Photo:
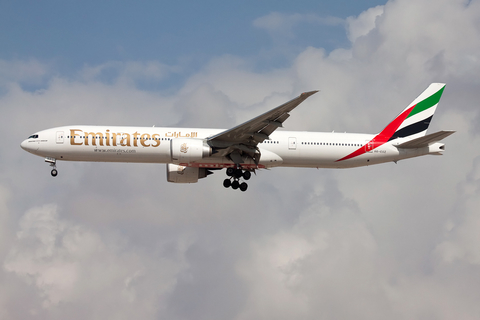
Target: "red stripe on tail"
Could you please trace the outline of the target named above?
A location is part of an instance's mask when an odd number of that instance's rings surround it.
[[[358,156],[367,152],[367,145],[373,147],[368,149],[368,152],[380,146],[389,141],[389,140],[397,130],[410,113],[415,107],[415,105],[406,110],[398,116],[389,124],[376,136],[369,142],[365,145],[348,155],[336,161],[336,162],[345,160],[353,158]]]

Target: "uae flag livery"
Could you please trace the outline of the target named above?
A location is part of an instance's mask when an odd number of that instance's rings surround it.
[[[445,87],[445,84],[434,83],[423,93],[408,107],[405,109],[399,117],[404,113],[408,114],[405,119],[389,139],[390,140],[408,137],[414,138],[425,135],[429,125],[440,99]]]
[[[427,130],[445,87],[444,83],[432,83],[427,89],[408,106],[401,113],[368,143],[355,151],[336,161],[342,161],[353,158],[379,147],[389,141],[399,138],[406,138],[406,141],[425,136]]]

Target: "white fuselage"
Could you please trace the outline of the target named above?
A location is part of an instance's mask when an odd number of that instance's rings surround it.
[[[218,129],[143,127],[89,126],[78,125],[59,127],[41,131],[21,144],[22,148],[33,154],[43,157],[68,161],[121,162],[150,163],[173,163],[171,145],[173,139],[206,139],[225,130]],[[399,149],[394,146],[403,141],[398,139],[373,147],[368,143],[376,136],[371,134],[332,133],[314,132],[283,131],[278,130],[270,135],[270,139],[258,144],[261,157],[258,166],[250,161],[241,165],[247,168],[264,168],[280,166],[286,167],[341,168],[357,167],[400,160],[437,152],[443,144],[437,143],[425,148],[409,149]],[[213,155],[188,163],[176,163],[183,166],[212,168],[221,168],[235,166],[229,158]],[[354,152],[358,152],[353,158],[338,161]]]

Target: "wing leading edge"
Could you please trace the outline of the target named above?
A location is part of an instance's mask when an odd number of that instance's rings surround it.
[[[242,163],[245,155],[250,157],[258,164],[260,154],[257,145],[270,137],[268,136],[278,128],[283,126],[283,122],[290,116],[289,113],[291,111],[310,96],[318,92],[318,90],[303,93],[299,96],[271,110],[237,126],[207,138],[207,142],[215,151],[217,155],[230,157],[236,164]]]

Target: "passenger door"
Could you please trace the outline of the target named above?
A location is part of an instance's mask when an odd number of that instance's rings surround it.
[[[57,131],[56,134],[56,143],[59,144],[63,144],[64,140],[64,132],[62,131]]]
[[[288,149],[291,150],[296,150],[296,137],[289,137],[288,140]]]

